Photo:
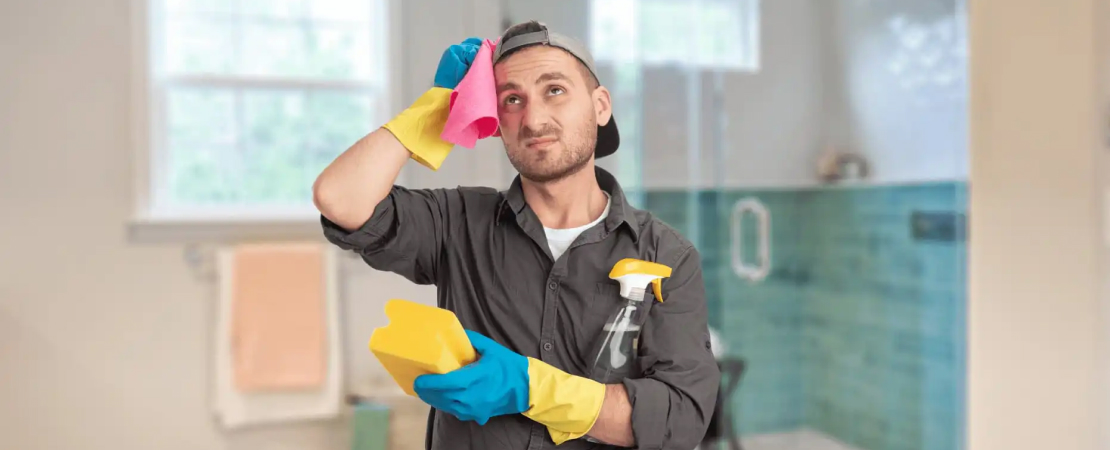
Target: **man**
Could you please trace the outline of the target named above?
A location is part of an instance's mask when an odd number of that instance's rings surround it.
[[[449,374],[420,376],[414,386],[419,397],[432,406],[426,446],[430,449],[498,449],[589,448],[693,449],[700,442],[714,409],[720,376],[710,348],[705,295],[698,251],[672,228],[628,204],[616,179],[593,162],[616,151],[619,139],[607,89],[599,85],[591,56],[582,45],[533,21],[511,27],[501,38],[493,55],[501,136],[510,161],[520,174],[506,192],[485,188],[411,190],[392,184],[409,157],[436,170],[452,146],[439,140],[450,93],[473,60],[481,40],[469,39],[446,50],[435,78],[435,85],[407,110],[348,149],[321,174],[313,188],[326,236],[336,246],[359,252],[370,267],[399,273],[415,283],[437,285],[439,306],[455,312],[480,356],[476,362]],[[653,261],[674,269],[662,286],[662,301],[646,296],[649,312],[639,341],[636,377],[606,386],[587,377],[594,343],[603,336],[602,322],[621,305],[617,283],[607,277],[614,264],[625,257]]]

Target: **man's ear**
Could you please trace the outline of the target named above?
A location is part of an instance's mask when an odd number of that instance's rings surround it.
[[[607,124],[612,115],[612,109],[610,92],[604,86],[600,86],[595,89],[592,95],[596,116],[596,120],[599,126],[603,126]]]

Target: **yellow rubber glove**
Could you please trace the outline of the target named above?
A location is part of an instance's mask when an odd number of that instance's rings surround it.
[[[383,126],[387,129],[410,151],[412,159],[433,170],[438,170],[454,146],[439,137],[448,118],[451,89],[440,87],[433,87],[424,93],[408,108]]]
[[[569,440],[582,437],[593,427],[600,413],[605,394],[605,386],[601,383],[590,379],[569,374],[542,361],[529,357],[528,362],[529,390],[529,409],[521,414],[546,426],[553,440],[557,445]]]

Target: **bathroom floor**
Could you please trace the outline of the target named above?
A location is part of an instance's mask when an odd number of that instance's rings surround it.
[[[840,442],[814,430],[803,429],[787,433],[768,435],[755,436],[741,440],[745,450],[862,450]]]
[[[744,450],[862,450],[840,442],[814,430],[803,429],[790,432],[753,436],[740,439]],[[716,447],[701,448],[697,450],[724,450],[728,448],[724,443]]]

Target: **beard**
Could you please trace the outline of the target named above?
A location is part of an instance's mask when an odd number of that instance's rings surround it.
[[[520,141],[534,137],[558,135],[557,147],[540,150],[532,150],[519,143],[511,146],[506,143],[508,157],[512,165],[522,177],[536,183],[547,183],[564,179],[580,171],[588,165],[596,147],[597,126],[595,120],[590,120],[582,129],[568,135],[559,133],[555,130],[546,129],[534,132],[525,129],[521,131]]]

